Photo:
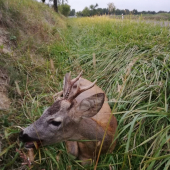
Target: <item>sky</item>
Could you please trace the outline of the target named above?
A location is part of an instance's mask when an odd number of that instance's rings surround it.
[[[68,3],[71,7],[71,9],[75,9],[77,11],[75,12],[82,11],[85,7],[89,7],[92,3],[94,6],[97,2],[99,4],[98,8],[107,8],[107,4],[111,2],[113,2],[116,7],[116,8],[121,9],[127,9],[131,10],[136,9],[139,11],[157,11],[155,12],[161,11],[165,11],[169,12],[170,10],[170,0],[68,0]],[[50,0],[46,0],[47,3]],[[40,1],[42,0],[38,0],[36,1]]]
[[[131,10],[136,9],[139,11],[144,11],[142,10],[149,11],[155,11],[157,12],[161,10],[164,11],[170,11],[170,0],[109,0],[111,1],[107,0],[68,0],[68,3],[71,7],[71,9],[75,9],[77,11],[75,12],[81,11],[87,6],[88,8],[91,4],[96,5],[94,4],[98,3],[98,8],[107,8],[107,4],[111,2],[113,2],[115,4],[116,8],[121,9],[127,9]]]

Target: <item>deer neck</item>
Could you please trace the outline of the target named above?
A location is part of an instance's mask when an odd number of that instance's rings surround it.
[[[78,128],[78,133],[81,134],[82,138],[85,139],[92,140],[96,140],[101,141],[103,138],[105,130],[104,132],[104,130],[97,122],[90,118],[83,118],[80,123],[79,127]],[[108,135],[106,135],[106,139],[104,140],[108,140]]]

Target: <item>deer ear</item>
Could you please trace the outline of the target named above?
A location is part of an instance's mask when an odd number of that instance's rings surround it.
[[[103,105],[105,96],[104,93],[98,93],[94,95],[82,100],[78,106],[77,105],[76,112],[76,117],[85,117],[87,118],[92,117],[97,114]]]

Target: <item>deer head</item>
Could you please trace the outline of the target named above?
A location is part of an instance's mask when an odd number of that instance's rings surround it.
[[[20,139],[25,143],[25,147],[30,148],[34,147],[33,141],[37,141],[37,143],[44,145],[52,144],[58,142],[70,140],[80,140],[81,134],[79,131],[79,127],[81,127],[81,120],[85,118],[90,118],[97,114],[101,108],[103,104],[105,96],[104,93],[99,93],[83,99],[80,103],[75,100],[77,96],[91,88],[95,85],[96,81],[89,85],[82,88],[80,84],[80,78],[81,80],[82,71],[77,77],[71,80],[71,73],[67,73],[65,76],[63,86],[63,97],[57,98],[53,105],[46,109],[40,118],[32,124],[23,130],[20,134]]]

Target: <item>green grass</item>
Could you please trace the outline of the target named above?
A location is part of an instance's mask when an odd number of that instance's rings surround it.
[[[21,160],[18,154],[15,150],[18,148],[25,152],[22,145],[18,139],[19,128],[15,126],[26,127],[40,116],[45,108],[52,104],[53,100],[52,95],[62,89],[63,75],[71,70],[73,72],[73,76],[78,74],[80,70],[84,69],[84,77],[92,81],[98,79],[97,83],[106,93],[113,113],[118,120],[117,143],[115,150],[110,154],[101,155],[98,165],[98,169],[106,170],[113,167],[117,170],[142,169],[142,170],[157,169],[168,169],[170,165],[170,146],[169,142],[170,138],[170,76],[170,33],[168,27],[161,27],[148,24],[143,21],[125,20],[122,21],[105,17],[95,17],[93,18],[85,18],[69,19],[67,22],[67,27],[55,24],[52,26],[57,26],[57,33],[49,38],[48,43],[42,39],[37,37],[36,41],[26,46],[29,36],[22,38],[22,34],[18,33],[19,39],[14,51],[18,56],[1,55],[0,64],[7,70],[10,77],[10,82],[9,95],[12,104],[10,110],[0,110],[0,131],[2,143],[2,151],[0,154],[0,168],[3,169],[27,168],[21,165]],[[31,169],[73,169],[94,169],[94,165],[83,168],[78,160],[67,154],[64,143],[60,143],[55,145],[44,147],[36,151],[35,163]],[[48,8],[41,5],[35,2],[33,6],[40,5],[40,11],[37,8],[37,13]],[[13,27],[11,33],[22,28],[26,31],[22,26]],[[42,33],[46,36],[51,35],[51,26],[48,31]],[[21,94],[18,93],[15,82],[17,81]],[[15,10],[13,3],[11,7],[15,13]],[[41,36],[41,29],[37,34]],[[23,12],[20,7],[18,11]],[[3,12],[7,9],[3,7]],[[25,25],[30,20],[26,20]],[[0,0],[1,3],[6,1]],[[55,40],[59,35],[59,39]],[[38,39],[41,39],[40,44]],[[28,31],[29,35],[32,33]],[[11,15],[11,12],[7,10]],[[19,0],[14,1],[19,2]]]
[[[160,13],[158,14],[153,14],[155,15],[150,14],[146,14],[142,15],[144,19],[155,20],[166,20],[170,21],[170,13]]]
[[[137,19],[147,20],[152,21],[150,20],[155,21],[170,21],[170,13],[159,13],[155,14],[142,14],[134,15],[132,14],[128,15],[124,15],[124,19],[130,19],[139,20]],[[122,15],[111,15],[113,16],[109,16],[112,18],[122,19]]]
[[[105,164],[116,164],[116,169],[162,169],[165,165],[169,166],[169,160],[170,156],[168,151],[169,145],[169,132],[170,128],[169,119],[170,114],[169,107],[170,98],[168,94],[170,93],[170,80],[169,76],[170,70],[170,55],[169,28],[165,27],[155,26],[151,24],[147,24],[143,21],[137,22],[130,20],[121,21],[103,17],[99,18],[86,18],[76,19],[72,28],[73,38],[71,49],[74,43],[76,51],[71,50],[71,57],[77,59],[74,61],[73,68],[80,64],[86,74],[87,78],[89,77],[93,80],[98,79],[98,85],[104,89],[109,99],[110,105],[114,108],[113,113],[118,118],[119,126],[118,125],[117,147],[112,155],[106,156],[102,158],[99,166],[105,166]]]
[[[21,53],[21,49],[23,51],[27,50],[31,47],[31,51],[36,50],[36,49],[41,47],[43,43],[44,46],[51,43],[55,41],[60,41],[61,39],[60,33],[60,29],[65,29],[66,27],[65,21],[62,17],[55,13],[52,9],[48,8],[45,4],[39,3],[33,0],[11,0],[13,1],[8,0],[4,1],[5,0],[0,0],[0,7],[2,18],[1,16],[0,22],[1,26],[7,28],[8,28],[9,33],[10,33],[8,38],[14,42],[16,46],[17,45],[22,46],[19,50]]]

